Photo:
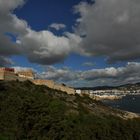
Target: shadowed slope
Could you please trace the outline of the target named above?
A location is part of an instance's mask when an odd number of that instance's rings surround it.
[[[138,140],[140,137],[140,119],[138,118],[133,119],[129,120],[124,119],[126,113],[122,111],[113,109],[103,105],[99,102],[94,101],[87,97],[88,96],[83,97],[71,95],[67,95],[66,93],[55,90],[50,89],[44,86],[37,86],[28,81],[22,82],[14,81],[16,82],[0,82],[0,140],[8,140],[6,139],[15,140],[49,140],[93,140],[127,140]]]

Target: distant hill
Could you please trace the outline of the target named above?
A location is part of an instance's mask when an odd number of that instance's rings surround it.
[[[120,110],[116,110],[104,105],[100,102],[95,101],[86,96],[81,97],[77,95],[69,95],[63,92],[47,88],[46,86],[39,86],[35,85],[28,81],[22,82],[17,81],[7,82],[0,81],[0,140],[140,140],[140,119],[137,115],[126,112]]]
[[[140,89],[140,83],[137,83],[133,84],[128,84],[117,86],[104,86],[90,87],[78,87],[74,89],[88,90],[103,90],[116,89],[124,89],[125,91],[125,89],[129,90],[134,89]]]

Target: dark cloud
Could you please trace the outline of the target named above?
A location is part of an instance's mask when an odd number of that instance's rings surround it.
[[[20,52],[20,47],[19,49],[18,44],[14,43],[9,39],[11,38],[9,38],[5,35],[1,35],[0,33],[0,55],[8,56],[16,54],[19,54]]]
[[[4,67],[2,66],[8,66],[12,64],[13,64],[12,60],[9,59],[9,58],[2,56],[0,56],[0,66]]]
[[[81,53],[90,56],[105,56],[110,63],[118,61],[124,61],[133,60],[139,58],[140,58],[140,27],[139,29],[140,21],[140,1],[136,0],[96,0],[94,4],[90,4],[85,2],[81,2],[79,5],[75,6],[75,11],[79,13],[80,13],[81,17],[77,20],[78,27],[77,25],[76,32],[80,35],[85,36],[80,44],[81,50],[79,50]]]
[[[9,61],[10,62],[8,57],[13,55],[17,55],[21,54],[21,48],[18,43],[17,43],[11,39],[11,37],[6,34],[10,33],[16,38],[17,35],[23,35],[27,33],[27,23],[24,21],[17,18],[16,15],[12,14],[13,11],[17,6],[22,5],[23,5],[24,1],[22,0],[15,0],[9,1],[1,0],[0,3],[0,22],[1,20],[0,27],[0,53],[1,59],[4,58],[2,62],[3,62],[3,66],[4,65],[7,65],[7,61],[10,65]],[[5,64],[4,63],[5,61]]]

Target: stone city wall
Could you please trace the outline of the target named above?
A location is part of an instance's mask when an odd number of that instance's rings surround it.
[[[69,94],[75,94],[75,89],[74,89],[63,84],[58,84],[51,80],[35,79],[34,80],[34,75],[32,71],[32,70],[23,71],[15,72],[14,69],[10,68],[0,68],[0,80],[12,81],[15,80],[24,81],[29,80],[33,82],[34,84],[39,85],[44,85],[50,88],[58,90],[65,92]]]
[[[24,79],[33,80],[34,79],[34,75],[32,70],[25,70],[27,71],[23,70],[25,71],[19,71],[15,73],[19,76],[17,77],[20,77],[20,79],[23,78]]]
[[[4,80],[4,72],[1,68],[0,71],[0,80]]]
[[[45,85],[50,88],[58,90],[65,92],[69,94],[75,94],[75,90],[73,88],[66,86],[62,84],[58,84],[51,80],[47,80],[35,79],[37,80],[32,80],[33,83],[37,85]]]
[[[54,88],[54,84],[56,84],[51,80],[46,80],[36,79],[31,81],[33,82],[33,83],[37,85],[44,85],[50,88]]]
[[[0,68],[0,80],[4,80],[8,81],[17,80],[18,76],[15,74],[14,69],[10,68]]]
[[[69,94],[75,94],[75,89],[72,88],[62,84],[55,84],[54,89],[55,89],[65,92]]]

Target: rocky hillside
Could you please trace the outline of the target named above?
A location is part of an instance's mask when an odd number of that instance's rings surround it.
[[[124,140],[136,140],[140,139],[140,119],[138,115],[118,110],[113,109],[104,105],[100,102],[95,101],[86,96],[83,97],[71,95],[55,90],[50,89],[44,86],[37,86],[28,81],[24,82],[2,82],[1,80],[0,85],[0,140],[63,140]]]

